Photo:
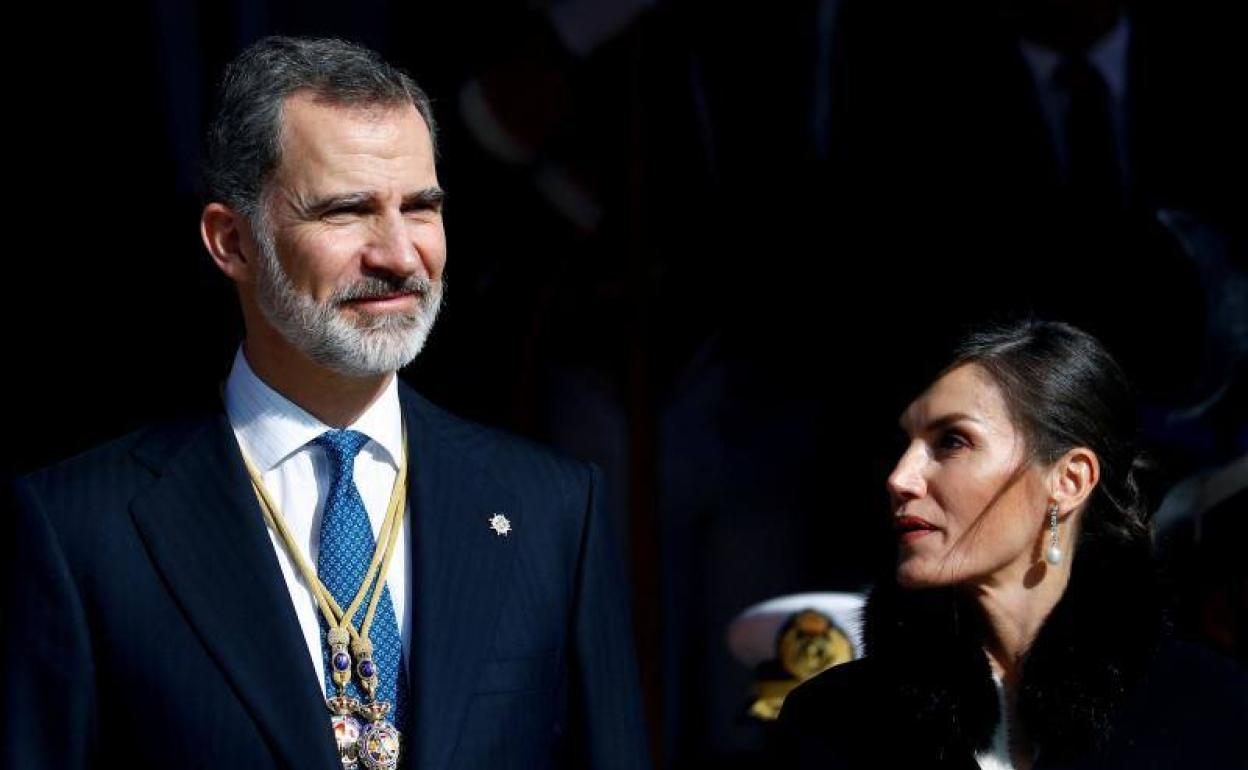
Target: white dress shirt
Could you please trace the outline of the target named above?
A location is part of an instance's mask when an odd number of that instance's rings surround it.
[[[308,443],[331,428],[264,383],[251,369],[240,346],[224,391],[225,409],[241,449],[261,474],[267,491],[283,515],[294,538],[314,569],[317,561],[321,518],[332,474],[325,450]],[[371,522],[375,541],[385,517],[403,450],[402,417],[395,377],[384,392],[350,428],[370,437],[355,460],[354,479]],[[270,536],[298,618],[319,683],[324,688],[324,650],[316,600],[277,534],[270,529]],[[411,626],[410,609],[406,600],[408,543],[408,522],[405,516],[386,579],[401,632],[404,658],[408,659]]]

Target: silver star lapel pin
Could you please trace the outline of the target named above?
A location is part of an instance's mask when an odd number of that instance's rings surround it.
[[[507,536],[511,530],[511,524],[507,517],[500,513],[494,513],[488,520],[489,525],[494,532],[500,536]]]

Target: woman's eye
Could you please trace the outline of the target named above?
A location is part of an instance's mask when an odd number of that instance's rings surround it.
[[[970,443],[960,434],[954,431],[946,431],[940,435],[937,445],[940,449],[948,450],[964,448],[970,446]]]

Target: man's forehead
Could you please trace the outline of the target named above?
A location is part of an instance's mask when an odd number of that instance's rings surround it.
[[[411,101],[389,102],[345,103],[331,100],[308,89],[303,89],[287,97],[282,103],[281,122],[283,142],[295,137],[310,138],[329,136],[347,131],[384,133],[397,131],[410,132],[428,141],[430,132],[423,118]]]
[[[345,105],[327,103],[310,92],[301,92],[287,98],[283,109],[280,160],[273,179],[281,186],[290,185],[299,190],[322,192],[385,188],[405,193],[437,185],[432,143],[427,126],[413,104]]]
[[[352,100],[337,98],[334,95],[311,88],[301,88],[287,95],[282,102],[283,111],[291,109],[307,109],[374,118],[410,109],[417,112],[414,103],[408,98],[386,99],[372,99]]]

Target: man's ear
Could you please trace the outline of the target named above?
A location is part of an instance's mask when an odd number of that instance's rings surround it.
[[[248,256],[255,254],[255,245],[248,220],[232,208],[222,203],[214,202],[206,205],[201,214],[200,231],[205,247],[220,270],[237,283],[250,283],[253,272],[254,260]]]

